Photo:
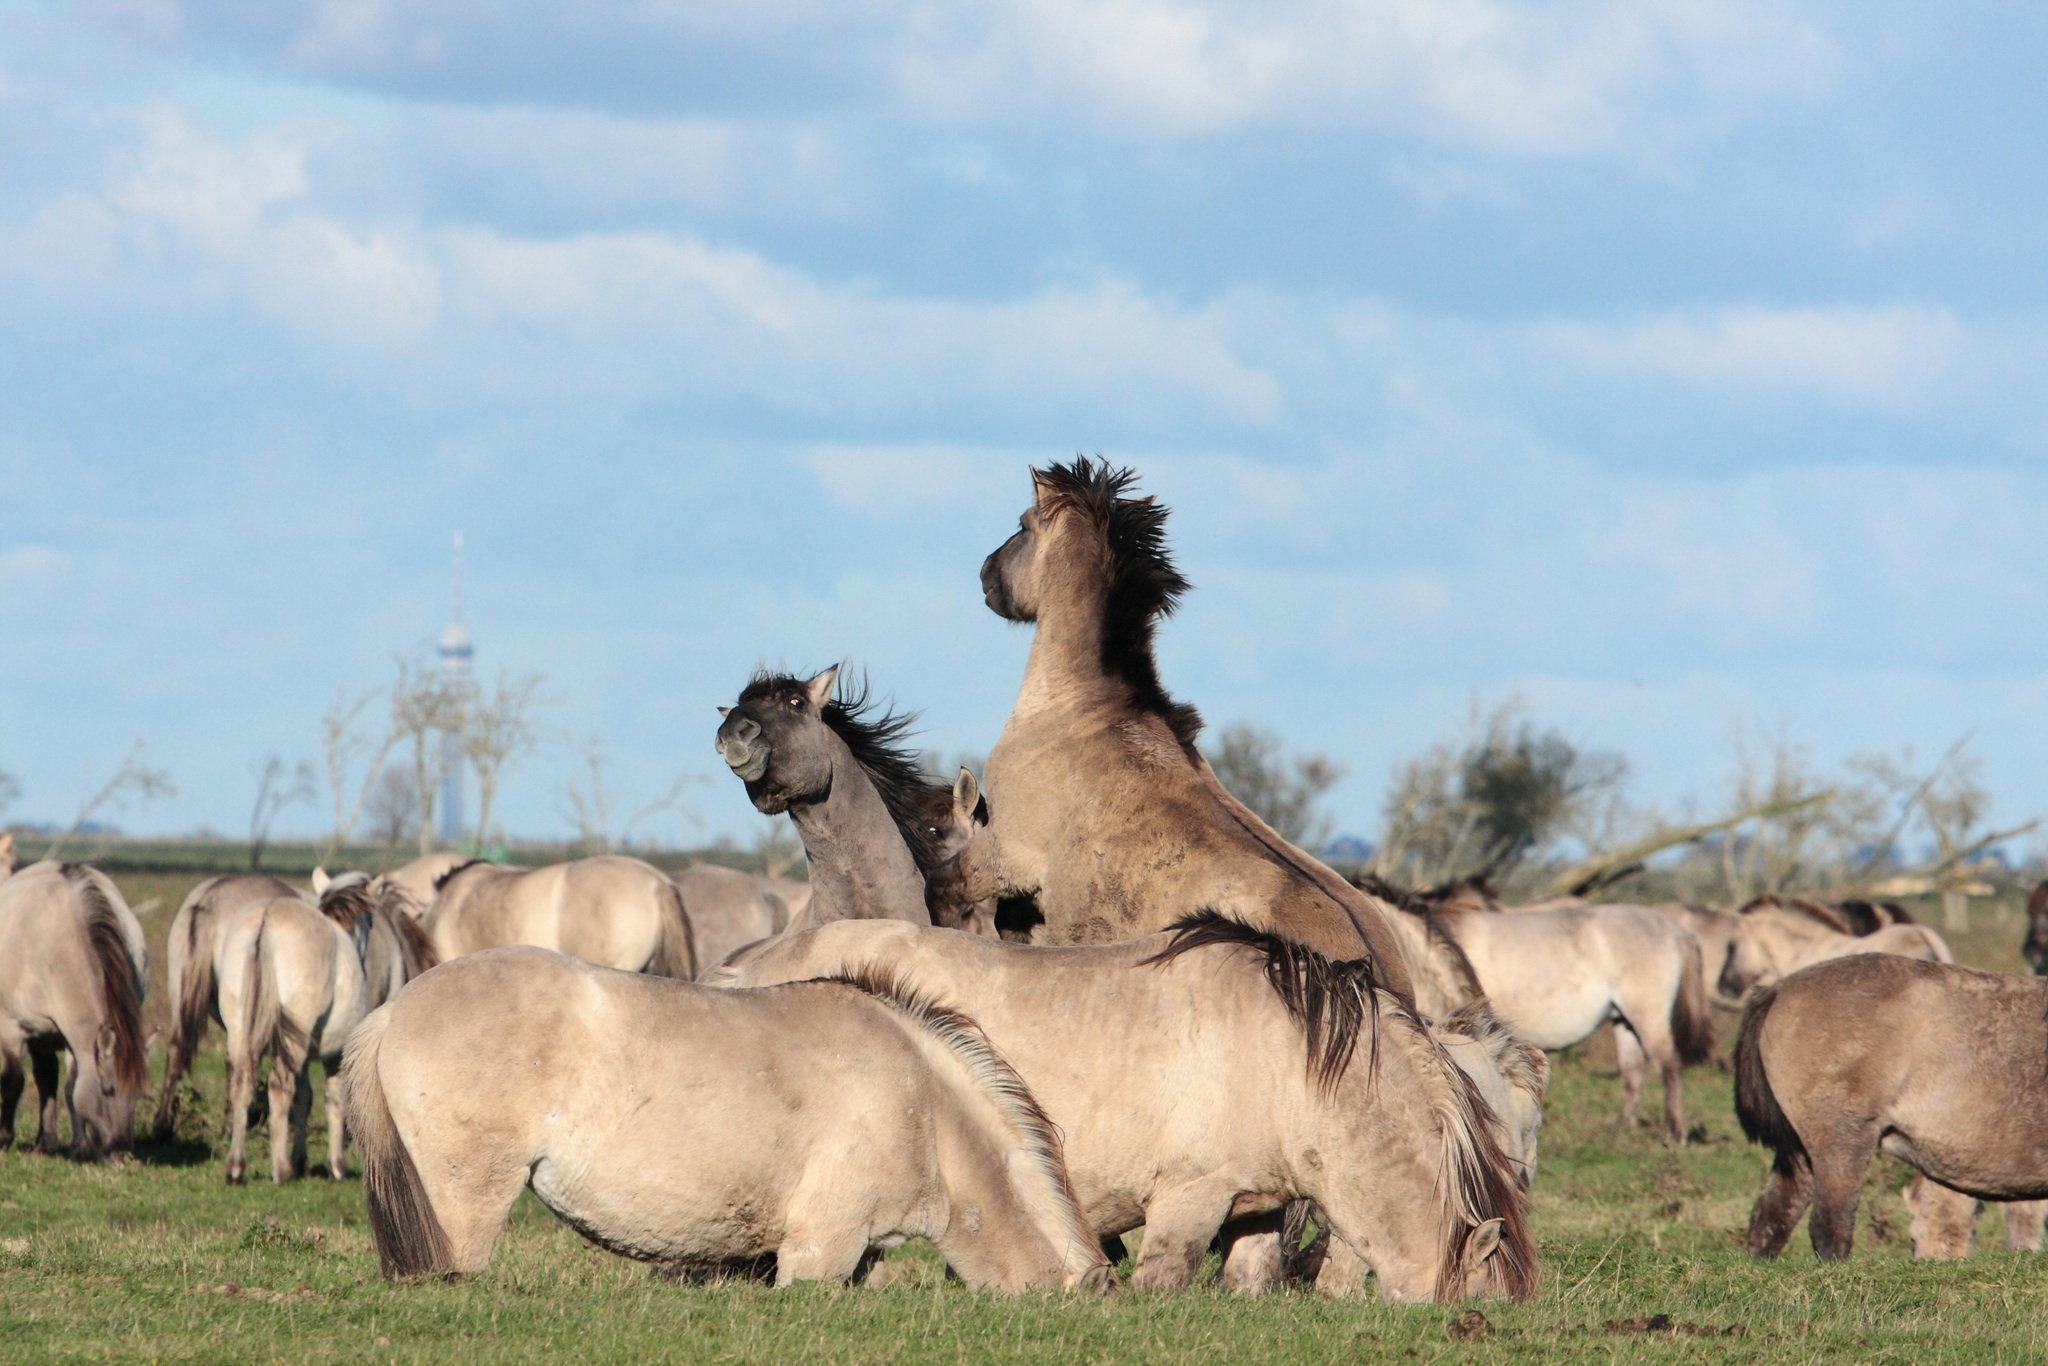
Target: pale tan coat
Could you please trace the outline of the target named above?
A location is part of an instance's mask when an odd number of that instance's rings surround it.
[[[874,1248],[926,1236],[969,1285],[1012,1290],[1103,1284],[1107,1265],[1074,1206],[1055,1135],[1013,1073],[970,1022],[892,992],[821,983],[738,993],[613,971],[532,948],[484,951],[435,969],[369,1018],[350,1042],[347,1069],[351,1123],[362,1151],[372,1227],[388,1273],[484,1269],[512,1204],[524,1187],[600,1247],[656,1263],[707,1266],[777,1255],[777,1283],[852,1278]]]
[[[1930,962],[1953,963],[1953,955],[1940,935],[1925,926],[1910,923],[1889,925],[1863,936],[1845,934],[1821,924],[1799,911],[1776,906],[1756,906],[1733,918],[1737,921],[1718,986],[1723,996],[1739,999],[1752,988],[1770,985],[1803,968],[1835,958],[1860,954],[1888,954]]]
[[[527,869],[478,862],[444,877],[424,924],[442,963],[493,946],[529,945],[564,953],[604,966],[686,979],[695,977],[696,962],[681,894],[665,874],[638,859],[616,854]]]

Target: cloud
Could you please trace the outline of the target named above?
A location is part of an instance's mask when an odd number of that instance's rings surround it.
[[[1712,126],[1759,104],[1808,97],[1829,86],[1840,63],[1830,37],[1801,13],[1751,0],[1584,0],[1542,4],[1495,0],[1015,0],[976,7],[889,0],[827,4],[804,0],[738,7],[705,3],[570,9],[533,0],[483,6],[464,0],[327,0],[277,10],[218,0],[101,0],[106,22],[207,48],[226,48],[294,74],[426,97],[493,104],[536,102],[651,111],[872,110],[945,123],[1082,122],[1137,137],[1206,135],[1253,125],[1389,128],[1497,152],[1548,156],[1614,152],[1689,126]]]
[[[1602,373],[1666,378],[1700,386],[1813,393],[1840,403],[1892,410],[1919,409],[1944,388],[1969,350],[1973,338],[1950,310],[1940,307],[1900,305],[1877,307],[1736,308],[1669,314],[1611,327],[1571,321],[1535,329],[1538,346],[1573,365]]]

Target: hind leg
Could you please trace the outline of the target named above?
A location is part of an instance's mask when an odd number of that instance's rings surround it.
[[[229,1133],[229,1146],[225,1170],[226,1184],[242,1185],[246,1178],[246,1154],[251,1105],[254,1097],[256,1058],[237,1058],[231,1050],[227,1063],[227,1113]]]
[[[60,1070],[59,1045],[54,1039],[30,1041],[29,1052],[32,1073],[38,1097],[39,1129],[34,1151],[43,1155],[56,1155],[60,1149],[58,1138],[58,1120],[60,1108]]]
[[[2043,1244],[2044,1223],[2048,1223],[2048,1201],[2011,1201],[2004,1205],[2005,1246],[2009,1251],[2039,1252]]]
[[[310,1114],[311,1086],[304,1057],[291,1058],[292,1048],[281,1041],[273,1061],[267,1089],[270,1103],[270,1132],[273,1182],[283,1184],[303,1175],[306,1167],[307,1128]]]
[[[1973,1250],[1978,1203],[1974,1198],[1928,1180],[1924,1175],[1916,1174],[1900,1194],[1909,1214],[1909,1243],[1915,1260],[1947,1261],[1967,1258]]]
[[[340,1071],[341,1059],[323,1060],[326,1125],[328,1130],[328,1150],[327,1167],[330,1178],[337,1181],[346,1180],[345,1155],[345,1095]]]
[[[1624,1021],[1616,1020],[1612,1031],[1623,1088],[1621,1122],[1625,1129],[1632,1130],[1637,1126],[1639,1101],[1646,1075],[1647,1058],[1639,1037]]]
[[[166,1047],[166,1056],[161,1093],[152,1126],[152,1139],[158,1143],[168,1142],[174,1135],[180,1083],[188,1070],[191,1059],[191,1049],[173,1023]]]
[[[1277,1210],[1270,1213],[1232,1221],[1221,1232],[1223,1260],[1219,1283],[1237,1293],[1257,1295],[1276,1289],[1281,1282],[1284,1269],[1284,1251],[1282,1238],[1285,1210]]]
[[[464,1171],[435,1180],[434,1162],[421,1162],[418,1169],[432,1215],[441,1226],[448,1248],[447,1270],[459,1273],[478,1273],[487,1270],[496,1241],[501,1235],[510,1212],[529,1179],[528,1167],[506,1161],[496,1166]]]
[[[0,1035],[0,1153],[12,1147],[15,1131],[15,1120],[19,1102],[26,1085],[26,1078],[22,1068],[22,1055],[25,1050],[25,1042]]]
[[[1875,1132],[1860,1126],[1830,1135],[1819,1153],[1810,1152],[1813,1171],[1813,1202],[1808,1229],[1817,1255],[1825,1261],[1844,1261],[1852,1252],[1855,1212],[1875,1145]]]
[[[1752,1211],[1747,1243],[1751,1256],[1770,1259],[1779,1255],[1810,1202],[1812,1186],[1812,1171],[1804,1151],[1779,1151]]]
[[[776,1286],[781,1287],[800,1281],[847,1282],[861,1271],[870,1248],[865,1229],[843,1225],[807,1231],[793,1223],[786,1231],[785,1240],[776,1250]]]

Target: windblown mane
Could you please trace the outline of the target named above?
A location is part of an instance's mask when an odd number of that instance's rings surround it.
[[[1132,470],[1078,455],[1073,462],[1033,471],[1035,481],[1051,495],[1041,508],[1076,513],[1086,522],[1103,546],[1108,590],[1104,604],[1101,637],[1101,663],[1106,672],[1125,681],[1138,708],[1161,715],[1183,748],[1192,749],[1203,722],[1193,706],[1172,700],[1159,680],[1153,648],[1156,621],[1172,612],[1190,585],[1172,562],[1166,546],[1165,527],[1168,511],[1152,497],[1125,497],[1136,476]]]
[[[924,804],[934,789],[905,738],[918,717],[916,713],[873,712],[875,705],[864,677],[856,681],[842,682],[840,695],[825,703],[819,717],[848,747],[857,763],[871,779],[910,851],[920,873],[927,873],[941,861]],[[741,704],[805,691],[805,681],[793,675],[758,671],[738,696]],[[947,801],[950,810],[950,787],[946,787]]]
[[[320,896],[317,908],[320,913],[346,930],[352,930],[357,922],[374,911],[376,905],[367,875],[360,872],[348,872],[334,878]]]
[[[1427,916],[1434,908],[1432,903],[1420,893],[1399,887],[1373,873],[1361,871],[1347,879],[1354,887],[1399,909],[1418,916]]]
[[[489,861],[478,857],[472,857],[455,865],[435,878],[432,884],[434,892],[438,894],[443,888],[457,876],[471,868]]]
[[[846,985],[877,999],[951,1052],[988,1098],[1024,1151],[1052,1200],[1033,1200],[1039,1215],[1058,1225],[1067,1245],[1061,1249],[1061,1261],[1076,1270],[1106,1269],[1098,1238],[1081,1215],[1064,1158],[1061,1134],[1020,1076],[973,1019],[905,985],[887,968],[871,964],[824,979]]]
[[[1178,920],[1168,929],[1175,937],[1158,953],[1143,961],[1142,966],[1163,964],[1199,948],[1222,945],[1245,948],[1262,958],[1267,982],[1305,1034],[1310,1075],[1324,1095],[1330,1093],[1345,1074],[1363,1033],[1369,1043],[1368,1078],[1377,1076],[1379,1035],[1378,989],[1370,959],[1338,962],[1307,946],[1274,933],[1263,931],[1206,909]]]
[[[1768,909],[1778,909],[1801,915],[1833,931],[1846,935],[1856,935],[1855,930],[1849,920],[1832,907],[1808,899],[1772,893],[1766,893],[1753,898],[1738,909],[1736,914],[1745,915]]]
[[[83,926],[100,987],[103,1022],[114,1030],[114,1071],[116,1084],[130,1093],[139,1092],[148,1085],[141,1015],[142,988],[120,916],[102,885],[97,870],[82,864],[63,864],[60,871],[80,900],[85,913]]]

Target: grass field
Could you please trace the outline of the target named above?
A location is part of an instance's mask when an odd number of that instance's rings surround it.
[[[225,1188],[214,1140],[221,1109],[217,1030],[178,1142],[113,1166],[84,1168],[17,1149],[0,1157],[0,1360],[265,1361],[634,1360],[857,1362],[1628,1361],[2038,1361],[2048,1357],[2048,1258],[2004,1253],[1987,1214],[1977,1255],[1966,1263],[1914,1264],[1905,1249],[1902,1167],[1879,1159],[1859,1215],[1856,1254],[1845,1266],[1821,1267],[1800,1232],[1782,1262],[1754,1264],[1741,1249],[1741,1232],[1765,1162],[1738,1134],[1725,1070],[1709,1063],[1686,1076],[1695,1141],[1679,1152],[1617,1124],[1618,1081],[1603,1037],[1557,1059],[1532,1215],[1545,1263],[1543,1290],[1528,1304],[1385,1306],[1372,1299],[1335,1303],[1292,1293],[1252,1302],[1205,1289],[1178,1295],[997,1298],[948,1284],[930,1251],[911,1246],[892,1254],[893,1285],[869,1290],[674,1285],[584,1243],[526,1197],[489,1273],[456,1283],[388,1285],[378,1279],[357,1180]],[[1963,960],[2010,970],[2019,929],[2011,907],[1956,944]],[[154,946],[190,878],[122,878],[131,900],[163,899],[148,921]],[[150,1016],[162,1013],[160,964]]]

